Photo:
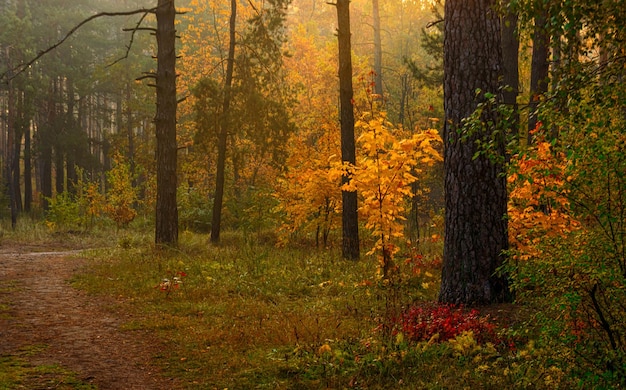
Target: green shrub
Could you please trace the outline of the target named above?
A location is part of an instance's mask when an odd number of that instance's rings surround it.
[[[512,203],[510,211],[515,209],[511,226],[524,227],[524,231],[513,232],[512,243],[517,243],[507,267],[518,301],[537,307],[537,313],[528,326],[541,328],[539,339],[554,352],[553,359],[570,368],[569,373],[585,388],[616,388],[626,386],[626,137],[623,132],[626,121],[623,115],[623,106],[626,90],[602,85],[580,90],[577,102],[571,102],[566,112],[554,109],[547,117],[548,125],[562,129],[558,143],[537,142],[537,147],[528,149],[528,158],[520,159],[530,167],[542,167],[527,171],[527,177],[516,176],[514,193],[522,185],[528,189],[526,203]],[[540,127],[536,137],[542,136]]]

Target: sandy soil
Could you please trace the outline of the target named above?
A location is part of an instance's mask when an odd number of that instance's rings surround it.
[[[19,355],[28,359],[33,365],[56,364],[76,373],[82,381],[96,385],[100,389],[174,389],[179,387],[173,379],[164,377],[150,361],[157,352],[157,343],[141,331],[122,331],[119,327],[130,319],[130,314],[121,314],[113,309],[115,302],[104,302],[71,287],[68,280],[86,264],[85,260],[80,258],[78,252],[68,251],[51,251],[44,248],[2,246],[0,250],[0,308],[0,356]],[[29,378],[28,387],[45,389],[37,378]],[[23,350],[34,350],[35,354],[25,354]]]

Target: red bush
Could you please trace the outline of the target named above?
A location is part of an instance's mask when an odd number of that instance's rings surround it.
[[[474,309],[468,311],[462,307],[458,307],[451,305],[434,305],[430,306],[414,306],[410,308],[403,314],[399,325],[398,330],[402,332],[408,340],[415,342],[430,340],[435,334],[439,334],[438,341],[441,342],[446,341],[454,338],[465,331],[472,331],[477,342],[481,343],[489,341],[496,343],[497,339],[495,332],[496,325],[490,322],[488,316],[481,317],[478,311]]]

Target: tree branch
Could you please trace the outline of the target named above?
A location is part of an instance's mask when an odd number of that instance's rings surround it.
[[[56,43],[41,51],[37,55],[27,62],[21,64],[6,71],[0,75],[0,80],[7,82],[13,79],[23,72],[41,58],[55,49],[60,46],[83,26],[88,23],[98,18],[106,16],[125,16],[139,14],[144,14],[141,19],[142,21],[148,13],[155,13],[156,7],[152,8],[144,8],[130,11],[120,12],[100,12],[89,17],[80,22],[67,32],[65,36]]]
[[[132,31],[130,39],[128,45],[126,45],[126,51],[124,55],[105,67],[107,68],[112,66],[123,60],[127,59],[130,53],[130,51],[134,42],[135,35],[137,31],[146,30],[154,31],[156,34],[156,29],[152,28],[142,28],[140,27],[143,22],[150,11],[145,11],[133,29],[125,29],[122,31]],[[154,12],[155,8],[153,8],[151,12]]]
[[[444,19],[438,19],[438,20],[430,22],[426,25],[427,30],[428,29],[440,23],[443,23],[444,21]]]

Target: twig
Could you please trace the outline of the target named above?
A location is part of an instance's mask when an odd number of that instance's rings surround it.
[[[155,29],[149,28],[142,28],[140,27],[146,17],[150,12],[145,12],[141,17],[134,28],[130,29],[125,29],[122,31],[132,31],[131,36],[128,45],[126,45],[126,51],[124,55],[105,67],[107,68],[112,66],[123,60],[127,59],[130,53],[130,51],[134,42],[135,35],[137,31],[144,30],[156,31]]]
[[[61,45],[83,26],[88,23],[98,18],[106,16],[125,16],[143,13],[144,14],[144,18],[146,14],[156,12],[156,7],[152,8],[144,8],[131,11],[121,12],[101,12],[93,15],[85,19],[73,27],[64,37],[54,44],[44,50],[40,51],[37,55],[27,62],[19,65],[4,72],[0,76],[0,80],[4,80],[7,82],[13,79],[26,70],[38,60]]]

